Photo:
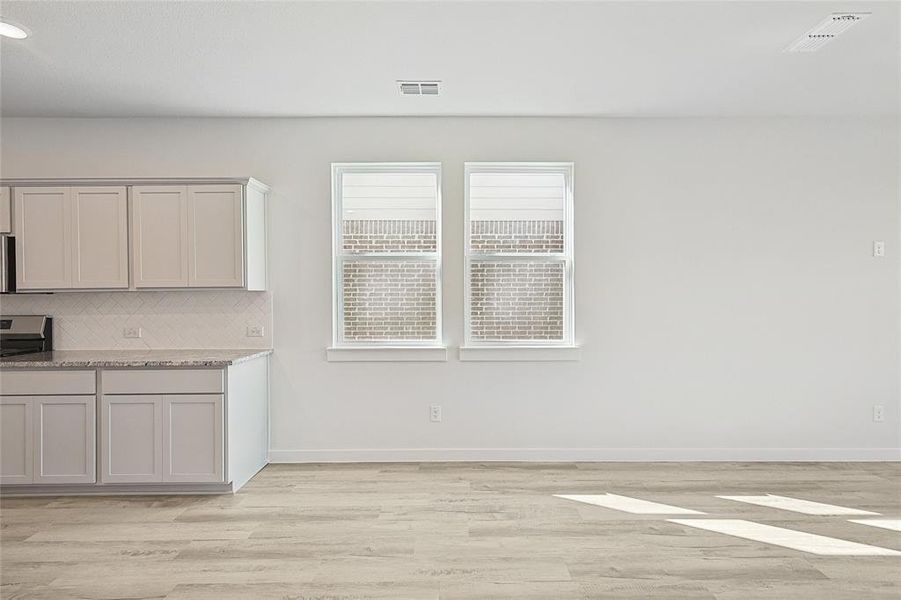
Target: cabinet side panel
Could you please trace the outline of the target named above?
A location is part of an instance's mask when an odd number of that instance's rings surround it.
[[[267,237],[266,214],[266,194],[260,190],[250,187],[245,187],[246,200],[245,204],[246,216],[246,247],[247,251],[246,284],[248,290],[262,291],[267,289]]]
[[[268,378],[269,360],[267,356],[230,366],[228,372],[227,421],[228,481],[232,482],[236,491],[268,463],[269,429],[269,393]]]

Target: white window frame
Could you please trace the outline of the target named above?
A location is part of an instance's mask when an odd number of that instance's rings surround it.
[[[333,338],[328,357],[330,361],[377,360],[392,360],[395,355],[400,360],[435,360],[436,354],[424,354],[419,358],[397,351],[409,348],[422,349],[443,349],[442,298],[442,195],[441,162],[410,162],[406,163],[332,163],[332,239],[333,311],[332,328]],[[436,175],[436,253],[387,252],[375,253],[346,253],[343,248],[343,191],[342,180],[344,173],[432,173]],[[436,289],[436,327],[435,338],[430,340],[344,340],[343,263],[347,261],[381,262],[415,260],[432,261],[435,265]],[[385,351],[372,355],[360,351],[369,348]],[[341,352],[350,349],[354,352]]]
[[[574,227],[573,204],[574,162],[465,162],[464,169],[464,344],[460,354],[461,360],[504,360],[506,355],[508,360],[578,360],[578,353],[554,354],[541,353],[540,349],[575,349],[574,278],[575,273],[573,231]],[[512,173],[517,172],[563,174],[565,182],[564,227],[564,253],[494,253],[490,254],[472,253],[471,245],[470,181],[473,173]],[[471,266],[474,261],[535,262],[559,263],[562,259],[564,266],[564,309],[563,340],[473,340],[471,325]],[[506,349],[519,349],[523,351],[504,353]]]

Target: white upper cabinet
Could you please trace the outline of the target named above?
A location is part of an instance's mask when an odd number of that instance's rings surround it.
[[[127,254],[128,250],[127,225],[127,196],[125,187],[20,187],[15,190],[17,269],[17,285],[22,290],[93,289],[128,288]]]
[[[188,187],[188,244],[189,252],[188,285],[192,287],[242,287],[244,283],[244,250],[243,187],[239,185],[197,185]]]
[[[254,179],[159,180],[59,180],[60,186],[45,187],[54,180],[6,180],[13,188],[0,186],[0,233],[11,230],[15,234],[18,288],[23,291],[175,289],[195,288],[263,290],[267,289],[267,187]],[[11,189],[14,200],[11,207],[3,208]],[[11,227],[3,224],[11,216]]]
[[[140,186],[132,186],[132,253],[134,287],[139,288],[239,288],[253,290],[266,290],[266,250],[265,193],[268,188],[252,181],[247,184],[216,184]]]
[[[25,187],[15,189],[16,247],[17,287],[22,290],[37,289],[61,289],[70,288],[72,284],[71,262],[72,236],[72,199],[71,187]]]
[[[132,204],[133,274],[135,288],[147,288],[187,287],[189,258],[188,243],[188,194],[186,186],[133,186],[132,191]]]
[[[128,288],[128,263],[127,198],[126,187],[104,187],[72,188],[74,252],[73,257],[72,288]]]
[[[11,207],[11,191],[9,187],[0,187],[0,233],[10,233],[12,230]]]

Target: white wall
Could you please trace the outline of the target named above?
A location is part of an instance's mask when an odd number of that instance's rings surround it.
[[[271,185],[271,267],[275,328],[272,374],[272,444],[274,460],[439,458],[705,458],[838,459],[899,457],[899,176],[898,119],[663,119],[655,120],[450,118],[446,119],[146,120],[6,120],[2,121],[2,177],[198,176],[252,175]],[[462,327],[462,171],[464,160],[575,161],[577,336],[584,349],[580,363],[553,363],[326,363],[324,350],[330,339],[330,161],[442,161],[444,168],[445,332],[449,346],[459,345]],[[428,423],[427,404],[443,404],[444,423]],[[872,240],[886,240],[888,257],[872,258]],[[872,405],[886,405],[886,423],[873,423]]]

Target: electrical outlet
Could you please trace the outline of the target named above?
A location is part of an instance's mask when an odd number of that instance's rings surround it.
[[[431,422],[442,422],[442,405],[432,404],[430,407],[430,412],[429,414]]]
[[[246,337],[264,337],[264,326],[247,326]]]
[[[123,329],[123,338],[142,338],[142,329],[139,327],[127,327]]]
[[[885,257],[885,241],[874,241],[873,246],[873,257]]]
[[[884,409],[884,405],[873,405],[873,422],[884,422],[885,418]]]

